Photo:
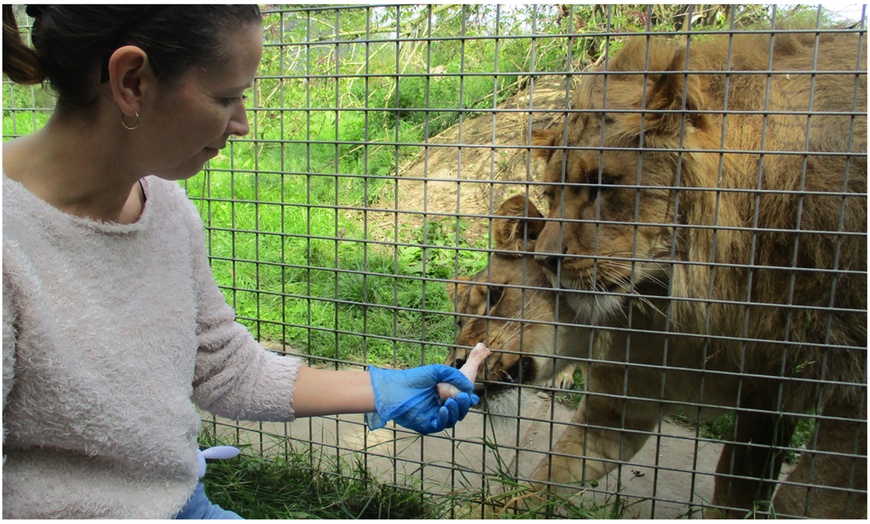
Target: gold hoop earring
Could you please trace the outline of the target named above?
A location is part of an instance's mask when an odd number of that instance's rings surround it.
[[[121,118],[121,122],[123,127],[126,129],[131,131],[136,129],[138,127],[139,123],[139,113],[134,111],[136,119],[136,120],[135,124],[131,126],[126,123],[125,118],[126,115],[122,113]]]

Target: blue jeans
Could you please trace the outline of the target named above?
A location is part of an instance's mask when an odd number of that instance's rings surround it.
[[[179,513],[174,518],[179,519],[242,519],[242,517],[231,511],[225,510],[218,505],[211,503],[204,492],[204,485],[199,483],[193,494]]]

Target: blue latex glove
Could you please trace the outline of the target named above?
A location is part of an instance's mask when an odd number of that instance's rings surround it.
[[[478,396],[472,393],[474,385],[458,369],[444,365],[435,364],[403,370],[381,369],[373,366],[369,367],[375,398],[375,412],[366,414],[367,424],[371,430],[383,428],[388,420],[394,420],[397,424],[425,435],[452,427],[466,416],[470,406],[475,405],[479,402]],[[441,382],[447,382],[459,388],[462,392],[442,403],[437,393],[436,385]]]

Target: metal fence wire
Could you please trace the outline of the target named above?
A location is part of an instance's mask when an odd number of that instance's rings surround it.
[[[479,377],[483,404],[452,430],[424,438],[395,426],[369,432],[360,416],[324,417],[285,424],[247,423],[204,417],[211,432],[265,456],[358,457],[376,477],[435,498],[458,497],[447,517],[541,515],[663,518],[758,515],[830,517],[866,517],[867,135],[866,5],[844,13],[804,6],[719,5],[434,5],[264,6],[264,58],[248,99],[251,133],[236,139],[185,186],[204,219],[213,272],[238,316],[270,350],[304,357],[311,365],[339,368],[463,363],[477,341],[494,350]],[[54,102],[48,89],[15,87],[3,80],[3,138],[30,133],[44,123]]]

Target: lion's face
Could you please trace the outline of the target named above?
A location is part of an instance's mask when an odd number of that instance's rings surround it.
[[[598,324],[602,319],[622,310],[629,297],[639,295],[660,295],[666,289],[670,268],[669,260],[673,260],[672,209],[667,191],[639,187],[647,182],[638,176],[638,170],[650,167],[640,166],[637,153],[580,151],[573,150],[566,153],[559,151],[553,154],[546,168],[544,179],[549,185],[545,192],[551,210],[548,217],[555,220],[548,222],[537,242],[537,260],[542,264],[553,287],[560,289],[580,321]],[[589,138],[596,134],[597,125],[589,125]]]
[[[526,212],[541,217],[536,208],[521,197],[514,197],[503,204],[497,213],[502,216],[516,212],[512,219],[499,219],[494,222],[497,251],[491,255],[487,268],[470,279],[455,286],[449,284],[456,306],[458,333],[455,346],[449,353],[446,363],[460,368],[464,363],[471,348],[481,341],[493,351],[479,371],[477,389],[489,396],[521,384],[543,384],[553,380],[562,363],[553,358],[557,355],[569,355],[577,349],[577,328],[560,324],[557,316],[558,298],[549,285],[546,275],[531,253],[534,240],[543,224],[526,218]],[[523,232],[526,222],[529,227]]]
[[[458,332],[455,346],[448,355],[447,364],[462,367],[471,348],[480,341],[494,351],[479,372],[479,380],[486,385],[485,392],[490,395],[519,384],[540,384],[552,380],[556,371],[555,354],[566,354],[571,350],[572,336],[567,332],[575,329],[556,325],[556,294],[552,291],[542,270],[532,257],[494,254],[487,268],[476,275],[466,284],[459,284],[456,305]],[[533,352],[544,350],[548,354],[542,355]]]
[[[674,260],[683,258],[678,226],[684,222],[675,192],[688,182],[680,178],[691,159],[675,153],[697,134],[706,121],[696,114],[681,118],[661,113],[643,113],[642,109],[679,109],[686,91],[686,106],[691,110],[695,105],[696,86],[680,77],[669,81],[665,76],[637,74],[588,76],[579,87],[574,106],[581,111],[570,115],[563,130],[534,131],[532,144],[543,147],[535,153],[547,162],[541,181],[546,183],[545,195],[549,204],[548,220],[536,243],[537,260],[543,265],[553,286],[562,292],[581,322],[598,323],[622,313],[628,302],[655,307],[654,300],[667,292]],[[624,61],[611,64],[612,69],[633,70]],[[669,62],[650,65],[651,70],[668,69]]]

